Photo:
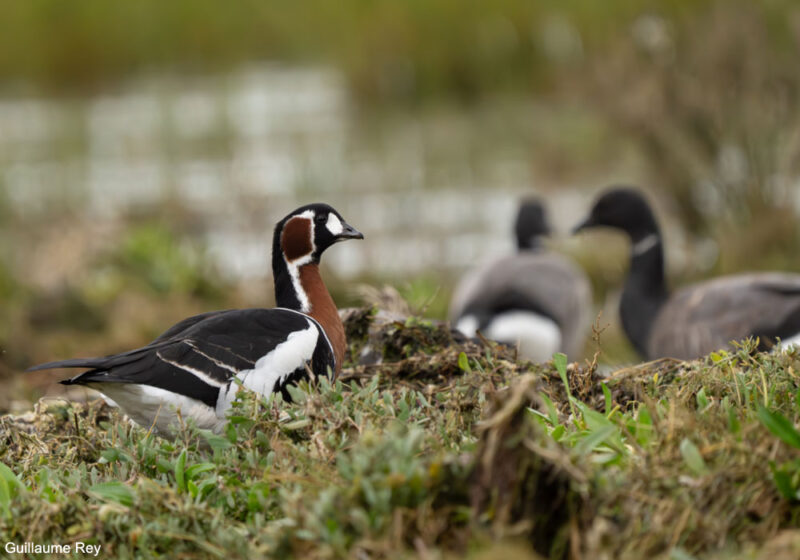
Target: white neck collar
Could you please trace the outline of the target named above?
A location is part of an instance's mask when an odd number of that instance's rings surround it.
[[[652,233],[637,242],[632,247],[632,256],[635,257],[642,255],[646,253],[660,243],[660,237],[657,233]]]

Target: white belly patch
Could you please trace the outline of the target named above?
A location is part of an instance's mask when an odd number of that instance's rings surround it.
[[[485,335],[491,339],[518,346],[520,357],[536,362],[543,362],[549,360],[555,352],[559,351],[561,344],[561,332],[558,326],[553,320],[538,314],[526,311],[512,311],[495,316],[485,330]]]

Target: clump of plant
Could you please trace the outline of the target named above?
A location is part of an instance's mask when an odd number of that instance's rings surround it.
[[[393,556],[425,552],[462,555],[471,550],[496,550],[496,543],[511,538],[548,557],[709,558],[723,551],[762,550],[781,530],[793,527],[800,513],[797,479],[798,413],[797,353],[755,353],[753,343],[691,362],[663,361],[630,367],[602,379],[591,365],[568,364],[562,354],[542,365],[516,362],[504,347],[467,342],[438,347],[383,363],[348,367],[334,384],[323,379],[291,389],[293,403],[241,391],[222,433],[214,434],[185,423],[172,441],[131,424],[100,400],[85,404],[47,399],[27,414],[0,417],[0,531],[14,542],[70,542],[78,540],[103,546],[103,554],[126,558],[147,555],[183,555],[203,558]],[[393,325],[383,325],[382,336],[406,336]]]

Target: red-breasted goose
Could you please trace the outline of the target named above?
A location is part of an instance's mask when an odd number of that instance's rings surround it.
[[[745,274],[722,277],[685,287],[670,295],[665,279],[662,240],[659,226],[649,204],[640,192],[627,188],[615,188],[599,196],[587,218],[575,228],[575,232],[589,228],[604,226],[623,230],[631,239],[631,264],[620,302],[620,314],[624,330],[638,352],[647,359],[666,357],[689,359],[700,357],[748,337],[759,337],[762,350],[771,347],[779,337],[785,344],[800,333],[800,275],[774,272]]]
[[[335,305],[320,276],[319,265],[321,254],[334,243],[349,239],[363,239],[363,235],[345,222],[338,212],[326,204],[311,204],[295,210],[277,224],[274,231],[272,263],[277,307],[270,309],[242,309],[210,312],[187,318],[173,326],[145,347],[108,357],[64,360],[36,366],[29,371],[56,368],[91,368],[87,371],[60,383],[85,385],[99,391],[115,403],[133,420],[146,427],[155,427],[159,432],[169,434],[179,411],[183,418],[193,418],[200,428],[218,430],[226,423],[225,414],[240,387],[232,378],[237,377],[245,387],[265,395],[279,391],[288,399],[287,386],[307,377],[309,367],[315,376],[339,375],[345,350],[345,333]]]
[[[576,357],[582,351],[586,333],[591,321],[591,290],[584,273],[563,256],[545,251],[541,245],[541,238],[549,233],[544,207],[537,200],[527,200],[520,206],[515,225],[518,253],[489,262],[465,277],[456,288],[450,306],[450,322],[467,337],[474,337],[477,330],[488,338],[519,347],[520,357],[539,362],[547,360],[557,351]]]

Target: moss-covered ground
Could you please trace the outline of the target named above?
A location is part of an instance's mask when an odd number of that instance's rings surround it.
[[[800,458],[798,356],[794,353],[756,354],[747,346],[692,362],[663,361],[644,364],[602,378],[590,364],[567,364],[562,355],[543,365],[516,362],[509,348],[453,340],[446,327],[418,319],[377,321],[370,312],[354,312],[348,319],[352,360],[337,382],[298,386],[293,404],[246,395],[233,409],[227,430],[218,436],[186,426],[175,440],[167,440],[129,423],[100,400],[82,403],[42,399],[30,413],[0,417],[0,543],[88,543],[101,545],[101,558],[458,558],[748,558],[800,558]],[[356,365],[355,358],[372,353],[371,365]]]

